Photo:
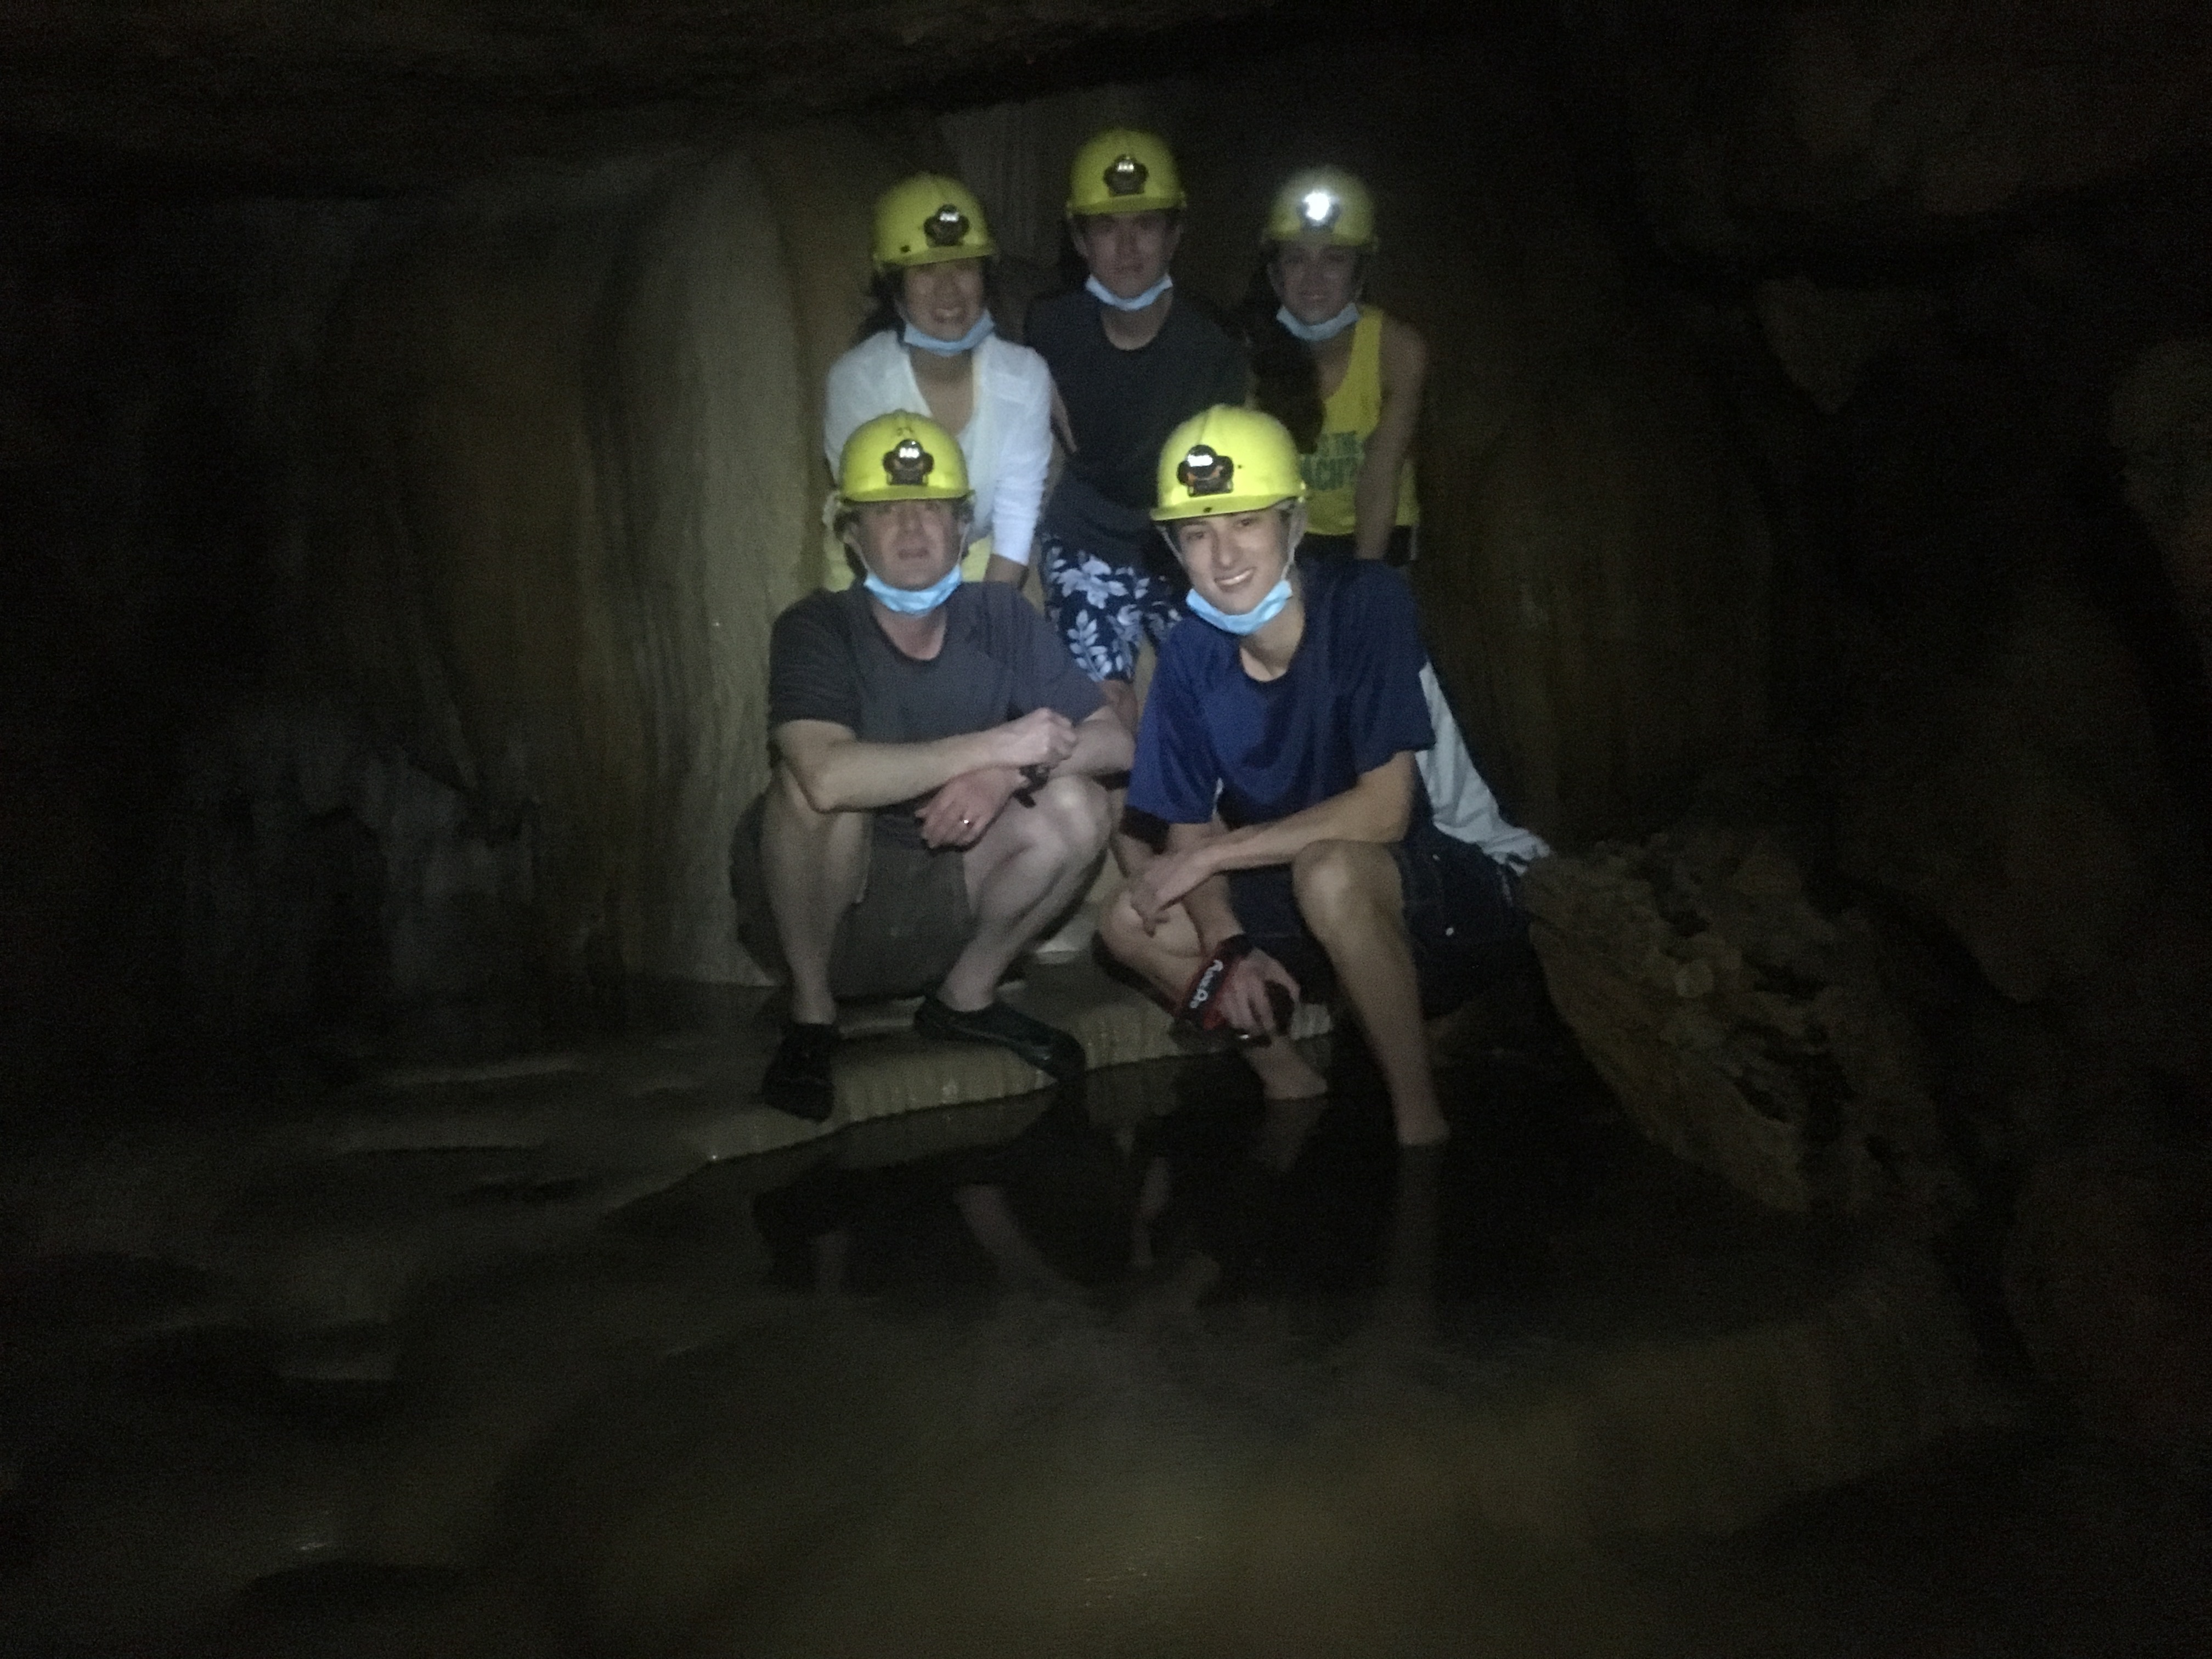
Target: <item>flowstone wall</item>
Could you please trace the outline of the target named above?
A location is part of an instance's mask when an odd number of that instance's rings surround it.
[[[753,975],[733,937],[726,872],[731,833],[744,803],[766,780],[763,659],[772,617],[799,593],[824,479],[815,450],[820,377],[855,325],[865,290],[866,204],[890,172],[856,132],[824,129],[783,135],[747,149],[458,198],[371,246],[332,319],[309,434],[297,459],[309,498],[296,574],[301,677],[337,681],[386,736],[492,823],[527,824],[535,841],[534,946],[540,969],[557,982],[621,975],[727,982]]]
[[[1279,111],[1279,64],[1188,82],[1107,88],[950,118],[791,128],[728,149],[501,184],[383,210],[331,313],[287,468],[298,511],[283,561],[290,678],[362,711],[372,737],[465,800],[472,834],[530,847],[522,917],[500,922],[559,1008],[638,979],[741,983],[757,974],[733,938],[726,870],[732,826],[766,775],[764,655],[770,622],[806,585],[826,473],[815,450],[820,383],[864,307],[872,196],[909,167],[963,164],[1009,226],[1028,226],[1027,273],[1048,263],[1070,137],[1108,118],[1153,122],[1181,147],[1193,202],[1181,272],[1191,303],[1231,307],[1253,272],[1255,234],[1273,181],[1298,162],[1334,155],[1368,172],[1382,197],[1386,246],[1376,290],[1430,337],[1434,356],[1424,446],[1425,554],[1416,572],[1437,653],[1502,793],[1547,834],[1574,838],[1657,820],[1698,773],[1756,741],[1764,715],[1765,543],[1677,336],[1635,297],[1541,102],[1471,59],[1426,65],[1401,46],[1339,70],[1384,99],[1294,127]]]

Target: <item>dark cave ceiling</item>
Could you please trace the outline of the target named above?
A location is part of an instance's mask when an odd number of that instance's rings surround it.
[[[303,3],[301,0],[140,0],[122,3],[26,0],[0,10],[0,124],[17,172],[161,168],[270,183],[389,190],[502,160],[570,157],[695,140],[752,124],[877,100],[930,94],[983,103],[1020,91],[1036,76],[1142,71],[1146,44],[1168,33],[1231,27],[1239,15],[1269,10],[1261,0],[635,0],[592,5],[544,0],[374,0],[366,4]]]
[[[2196,202],[2212,156],[2212,6],[2188,0],[1370,0],[1352,13],[1340,0],[17,0],[0,9],[0,191],[27,195],[164,186],[222,194],[388,193],[438,185],[519,162],[565,164],[699,143],[831,110],[991,104],[1067,86],[1199,74],[1281,49],[1352,48],[1391,33],[1510,52],[1534,65],[1595,152],[1626,161],[1643,212],[1662,241],[1701,258],[1755,264],[1820,248],[1938,246],[2017,210],[2160,176],[2174,205]],[[1293,119],[1304,98],[1344,105],[1346,88],[1291,86],[1283,109]]]

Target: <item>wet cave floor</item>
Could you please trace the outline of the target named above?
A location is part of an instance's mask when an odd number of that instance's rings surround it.
[[[0,1284],[0,1650],[13,1655],[1452,1655],[2181,1656],[2212,1651],[2212,1515],[2201,1475],[2066,1434],[1990,1358],[1927,1254],[1830,1223],[1765,1214],[1638,1140],[1557,1034],[1491,1047],[1449,1078],[1455,1137],[1439,1159],[1401,1159],[1357,1042],[1339,1039],[1330,1097],[1280,1179],[1253,1173],[1260,1107],[1239,1065],[1216,1055],[1127,1067],[1110,1090],[955,1109],[917,1158],[892,1123],[826,1160],[731,1160],[607,1212],[595,1226],[412,1287],[383,1366],[287,1367],[284,1334],[213,1310],[204,1268],[100,1253],[14,1260]],[[961,1218],[958,1192],[997,1182],[1027,1238],[1079,1296],[1006,1285]],[[1157,1271],[1127,1272],[1128,1214],[1155,1152],[1174,1171]],[[1194,1248],[1224,1261],[1222,1282],[1188,1309],[1166,1292]],[[458,1188],[476,1210],[556,1203],[546,1187],[478,1181]],[[848,1234],[842,1294],[810,1291],[826,1223]]]

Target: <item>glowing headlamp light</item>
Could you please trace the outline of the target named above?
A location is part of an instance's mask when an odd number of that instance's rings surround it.
[[[1316,188],[1306,192],[1301,199],[1301,216],[1306,223],[1317,229],[1327,229],[1334,224],[1340,210],[1340,204],[1335,194],[1327,189]]]

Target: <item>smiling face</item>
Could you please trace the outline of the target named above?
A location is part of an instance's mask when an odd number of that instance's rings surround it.
[[[1176,520],[1173,526],[1175,546],[1193,588],[1220,611],[1240,616],[1254,609],[1285,574],[1304,525],[1304,508],[1279,503],[1249,511]]]
[[[1180,217],[1161,210],[1131,213],[1094,215],[1076,222],[1073,238],[1092,275],[1111,292],[1124,299],[1135,299],[1165,275],[1181,238]]]
[[[1317,239],[1297,239],[1279,244],[1268,267],[1272,283],[1282,304],[1304,324],[1318,325],[1335,317],[1358,297],[1361,275],[1361,256],[1357,249],[1330,244]]]
[[[944,577],[959,558],[967,503],[938,499],[863,503],[848,509],[844,538],[867,568],[890,586],[913,591],[926,589]]]
[[[924,332],[942,340],[957,340],[966,335],[983,313],[985,289],[983,263],[981,259],[959,259],[902,268],[899,276],[901,308],[907,320]]]

